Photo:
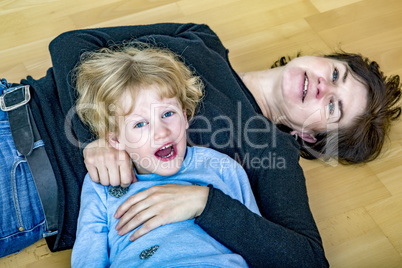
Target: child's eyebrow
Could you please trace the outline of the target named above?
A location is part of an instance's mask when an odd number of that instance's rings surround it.
[[[164,105],[164,104],[173,105],[180,105],[180,103],[178,99],[176,98],[168,98],[170,99],[166,99],[165,101],[159,103],[159,104]]]
[[[144,117],[136,113],[132,113],[124,116],[124,120],[125,122],[135,120],[141,119]]]

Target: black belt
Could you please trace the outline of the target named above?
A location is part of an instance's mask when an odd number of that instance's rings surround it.
[[[30,99],[30,95],[29,86],[14,85],[0,97],[0,108],[7,113],[12,136],[17,150],[26,158],[39,195],[46,219],[47,225],[49,231],[56,231],[58,227],[58,191],[56,179],[44,146],[39,147],[34,149],[34,142],[41,140],[40,136],[35,123],[28,103]]]

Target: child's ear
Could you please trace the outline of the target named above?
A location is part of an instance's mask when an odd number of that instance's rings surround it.
[[[109,133],[108,136],[108,141],[111,146],[117,150],[124,150],[124,145],[121,143],[120,142],[118,138],[115,133]]]
[[[183,109],[183,115],[186,125],[186,129],[185,127],[186,131],[189,127],[189,123],[188,122],[186,109]]]

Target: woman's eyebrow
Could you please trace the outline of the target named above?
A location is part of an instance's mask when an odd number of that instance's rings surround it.
[[[349,73],[349,69],[347,65],[345,64],[344,63],[345,71],[345,72],[342,80],[344,84],[346,81],[347,77]]]
[[[336,121],[339,123],[343,117],[344,113],[343,108],[343,104],[341,100],[340,101],[339,99],[338,104],[340,115],[339,119]],[[343,83],[346,83],[346,79],[347,79],[349,73],[349,69],[347,64],[345,62],[344,64],[345,70],[342,80]]]
[[[344,113],[343,109],[343,105],[342,101],[341,102],[339,99],[338,104],[339,109],[338,107],[340,113],[339,120],[338,118],[337,123],[339,123],[343,117]]]
[[[339,118],[336,123],[339,123],[343,117],[344,113],[343,108],[343,104],[341,100],[338,100],[338,107],[340,114]],[[349,69],[346,63],[343,63],[344,68],[345,66],[345,71],[342,79],[342,83],[345,83],[349,73]]]

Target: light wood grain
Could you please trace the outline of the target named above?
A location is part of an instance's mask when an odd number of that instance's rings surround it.
[[[205,0],[119,0],[1,0],[0,5],[0,76],[16,82],[28,75],[38,78],[42,77],[51,63],[47,48],[50,41],[59,34],[72,29],[163,22],[192,22],[209,24],[230,51],[230,58],[235,69],[241,72],[267,68],[281,55],[294,55],[300,51],[304,54],[321,54],[340,48],[352,52],[360,52],[378,62],[386,74],[402,73],[402,1],[398,0]],[[393,127],[384,151],[379,159],[365,165],[350,167],[326,164],[320,161],[300,160],[305,172],[311,207],[321,233],[328,260],[332,267],[402,267],[402,122],[398,121]],[[49,252],[44,239],[16,254],[0,259],[0,267],[70,267],[70,250],[54,253]]]

